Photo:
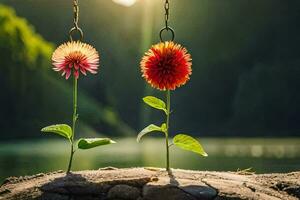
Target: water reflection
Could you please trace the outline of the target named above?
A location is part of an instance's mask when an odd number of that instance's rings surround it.
[[[173,147],[171,151],[171,164],[173,168],[178,168],[200,170],[234,171],[251,167],[258,173],[269,172],[282,172],[295,171],[300,169],[300,164],[299,160],[300,154],[300,139],[256,139],[201,139],[209,156],[206,158],[200,157],[195,154],[183,151]],[[67,143],[63,141],[49,140],[51,141],[38,141],[10,143],[0,144],[0,181],[9,176],[16,176],[32,174],[43,172],[65,169],[69,151]],[[74,163],[74,170],[95,169],[108,166],[123,167],[150,166],[159,167],[164,167],[165,159],[164,140],[160,139],[145,139],[141,144],[137,144],[134,138],[117,140],[118,144],[102,147],[87,151],[80,151],[76,152]]]

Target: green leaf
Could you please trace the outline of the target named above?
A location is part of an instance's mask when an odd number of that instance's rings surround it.
[[[167,127],[166,123],[163,123],[161,126],[161,128],[162,132],[166,133],[167,131]]]
[[[72,129],[69,125],[63,124],[56,124],[58,125],[53,125],[45,127],[41,130],[42,132],[47,133],[52,133],[57,134],[66,138],[70,140],[72,136]]]
[[[151,132],[157,131],[160,132],[164,132],[161,127],[157,126],[153,124],[150,125],[145,128],[138,134],[137,138],[137,142],[140,142],[141,138],[145,135]]]
[[[95,147],[111,144],[117,143],[109,138],[81,138],[78,142],[78,148],[81,149],[90,149]]]
[[[173,144],[185,150],[194,152],[195,153],[199,154],[206,157],[208,155],[204,150],[202,146],[197,140],[190,136],[183,134],[177,134],[173,139]]]
[[[145,103],[152,107],[157,109],[162,110],[167,114],[167,111],[165,102],[160,99],[157,98],[152,96],[146,96],[148,97],[144,97],[143,100]]]

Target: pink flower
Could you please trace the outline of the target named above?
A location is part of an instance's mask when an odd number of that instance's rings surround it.
[[[98,69],[99,63],[99,55],[95,48],[88,44],[77,41],[71,41],[73,42],[68,42],[61,45],[55,50],[52,56],[53,66],[53,71],[62,71],[62,76],[66,75],[67,80],[71,75],[72,72],[78,80],[80,72],[85,75],[89,72],[96,75]]]

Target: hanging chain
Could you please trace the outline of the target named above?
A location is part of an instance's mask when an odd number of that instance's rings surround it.
[[[74,0],[73,4],[74,18],[74,27],[78,28],[79,15],[79,11],[78,0]]]
[[[171,32],[171,37],[172,35],[171,39],[172,37],[171,41],[173,41],[175,37],[175,33],[174,31],[169,25],[170,6],[169,0],[165,0],[164,8],[165,10],[165,27],[161,29],[160,34],[159,34],[161,42],[163,42],[164,41],[162,35],[164,31]]]
[[[83,38],[83,32],[81,28],[80,28],[78,24],[79,20],[79,5],[78,0],[73,0],[73,11],[74,15],[73,20],[74,26],[69,32],[70,40],[73,41],[73,37],[72,34],[76,32],[78,32],[80,35],[80,39],[78,40],[82,40]]]
[[[169,7],[170,9],[169,5],[170,7],[169,0],[166,0],[164,7],[165,7],[165,28],[168,29],[169,29],[168,23],[169,21]]]

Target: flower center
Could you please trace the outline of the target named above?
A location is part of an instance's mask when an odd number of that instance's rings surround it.
[[[73,64],[75,68],[87,59],[87,58],[82,52],[78,51],[73,51],[75,52],[71,52],[67,57],[66,55],[66,61],[69,66],[73,66]]]
[[[172,52],[168,52],[170,53],[165,54],[159,62],[158,65],[160,71],[164,74],[169,74],[173,72],[174,70],[174,64],[173,62],[174,58],[173,60],[174,54]]]

